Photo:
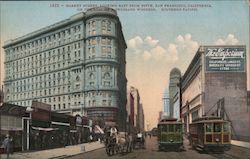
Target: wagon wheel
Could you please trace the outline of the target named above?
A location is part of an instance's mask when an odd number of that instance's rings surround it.
[[[119,147],[116,143],[114,146],[114,150],[117,155],[119,152]]]
[[[106,152],[108,156],[111,156],[111,151],[110,147],[106,147]]]
[[[116,154],[116,152],[115,145],[112,145],[112,151],[111,149],[112,155]]]

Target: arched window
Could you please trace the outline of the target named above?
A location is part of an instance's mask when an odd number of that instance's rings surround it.
[[[110,73],[106,72],[104,75],[104,79],[110,79]]]
[[[94,74],[92,73],[90,73],[89,76],[90,79],[94,79]]]
[[[78,75],[76,78],[76,81],[79,81],[80,79],[80,77]]]

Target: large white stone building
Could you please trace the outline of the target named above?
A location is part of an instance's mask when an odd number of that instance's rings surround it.
[[[115,10],[108,8],[100,7],[90,9],[72,16],[64,20],[18,38],[7,41],[3,47],[5,51],[5,77],[4,84],[5,102],[11,103],[24,106],[30,106],[33,100],[43,102],[51,105],[52,110],[75,115],[87,113],[88,117],[93,118],[100,118],[110,121],[117,121],[118,117],[122,118],[125,110],[126,98],[126,88],[127,80],[125,74],[125,54],[126,44],[123,36],[121,24]]]

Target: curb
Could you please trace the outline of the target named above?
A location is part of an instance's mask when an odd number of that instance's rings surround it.
[[[77,154],[69,155],[65,155],[59,156],[48,158],[49,159],[64,159],[79,155],[86,153],[92,152],[96,150],[98,150],[106,147],[104,146],[101,147],[96,149],[95,149],[83,152]]]

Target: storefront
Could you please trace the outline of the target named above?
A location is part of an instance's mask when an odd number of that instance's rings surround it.
[[[20,106],[4,103],[3,106],[0,107],[0,123],[1,121],[0,130],[1,130],[0,137],[0,142],[3,143],[1,142],[6,138],[7,133],[12,140],[11,145],[11,151],[21,151],[22,149],[22,136],[23,132],[22,123],[22,116],[26,115],[25,114],[25,108]],[[3,153],[3,149],[2,150],[1,148],[0,153]]]

